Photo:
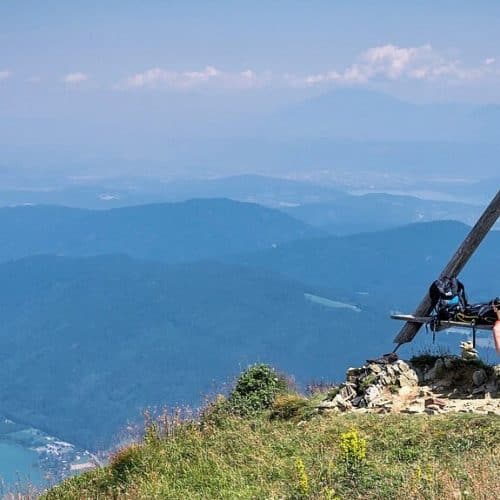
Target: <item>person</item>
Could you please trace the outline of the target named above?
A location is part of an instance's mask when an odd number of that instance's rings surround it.
[[[499,302],[495,301],[492,302],[493,310],[497,317],[496,321],[493,327],[493,337],[497,354],[500,355],[500,300]]]

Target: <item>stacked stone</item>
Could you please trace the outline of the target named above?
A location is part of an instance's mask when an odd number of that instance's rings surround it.
[[[414,367],[401,360],[390,362],[369,362],[360,368],[348,368],[346,375],[346,381],[331,392],[317,407],[319,412],[330,411],[372,411],[380,413],[393,412],[436,414],[451,411],[474,411],[480,413],[489,413],[500,414],[500,364],[487,371],[477,363],[472,351],[472,346],[466,345],[461,357],[453,356],[440,356],[427,366]]]
[[[391,401],[385,398],[386,388],[391,392],[398,392],[404,387],[414,387],[418,385],[418,375],[405,361],[398,360],[392,363],[383,364],[374,362],[367,364],[360,368],[348,368],[346,375],[346,382],[340,385],[336,391],[318,406],[319,410],[332,409],[337,409],[341,411],[345,411],[355,408],[373,408],[378,407],[390,409]]]

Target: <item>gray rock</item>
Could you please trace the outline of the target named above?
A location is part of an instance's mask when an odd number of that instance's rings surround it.
[[[368,365],[368,369],[373,373],[376,374],[378,374],[382,372],[382,368],[380,365],[373,363]]]
[[[349,401],[353,399],[353,398],[357,396],[356,387],[353,383],[348,382],[340,389],[339,394],[345,401]]]
[[[357,396],[351,400],[351,404],[356,407],[359,407],[362,401],[364,401],[364,400],[363,396]]]
[[[473,372],[472,379],[475,386],[477,387],[482,385],[487,381],[488,377],[484,369],[480,369]]]
[[[371,386],[366,389],[365,393],[364,398],[368,406],[369,406],[373,405],[374,401],[380,396],[380,390],[375,386]]]
[[[443,362],[446,369],[448,370],[452,368],[453,366],[453,358],[452,358],[448,356],[444,358],[443,357]]]

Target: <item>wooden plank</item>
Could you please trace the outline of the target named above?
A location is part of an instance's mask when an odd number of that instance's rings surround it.
[[[441,273],[440,277],[448,276],[456,278],[487,234],[496,222],[500,215],[500,189],[487,207],[481,216]],[[397,344],[395,351],[403,343],[411,342],[421,328],[421,324],[413,322],[407,322],[400,331],[393,341]],[[414,313],[414,316],[419,317],[428,316],[432,309],[431,300],[427,292]]]
[[[416,317],[412,315],[395,314],[390,317],[394,319],[422,325],[430,323],[433,317]],[[473,324],[454,321],[441,320],[437,331],[439,331],[451,328],[467,328],[471,329],[474,328]],[[480,324],[474,326],[478,330],[491,330],[493,325],[488,325]]]

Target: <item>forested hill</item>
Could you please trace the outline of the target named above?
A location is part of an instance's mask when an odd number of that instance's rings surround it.
[[[300,380],[341,376],[345,363],[358,361],[355,347],[364,339],[367,351],[376,352],[380,337],[373,312],[326,306],[312,301],[306,293],[320,293],[314,289],[265,270],[243,268],[210,262],[169,266],[164,264],[134,260],[123,256],[103,256],[90,258],[32,257],[0,265],[0,318],[0,398],[4,415],[46,430],[64,439],[89,447],[108,446],[115,435],[124,428],[128,419],[141,419],[141,412],[148,405],[200,404],[204,394],[218,388],[248,363],[259,361],[273,362],[284,369],[294,369]],[[356,322],[361,316],[367,324],[360,335]]]
[[[348,289],[353,292],[363,292],[357,299],[362,302],[368,301],[374,304],[382,304],[386,307],[413,307],[417,299],[437,276],[470,229],[464,224],[451,221],[438,221],[426,223],[418,223],[387,230],[340,237],[332,237],[291,242],[269,250],[233,257],[229,260],[241,265],[268,268],[313,286],[333,286],[339,289]],[[461,274],[472,300],[487,300],[493,294],[500,295],[498,275],[493,271],[500,268],[500,231],[491,231]]]
[[[140,258],[148,258],[171,262],[194,260],[267,248],[280,243],[297,239],[319,236],[324,233],[284,213],[254,204],[238,202],[225,199],[202,199],[183,202],[145,205],[99,211],[86,210],[52,206],[25,206],[0,208],[0,227],[2,234],[2,244],[0,248],[0,261],[38,254],[54,254],[72,256],[84,256],[115,253],[123,253]]]

